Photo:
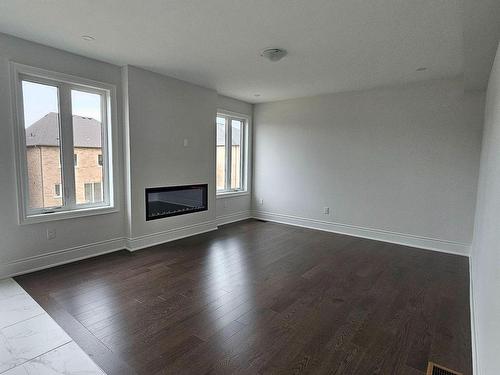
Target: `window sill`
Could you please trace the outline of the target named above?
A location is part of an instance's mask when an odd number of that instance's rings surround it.
[[[216,193],[216,199],[230,198],[232,197],[245,196],[250,194],[249,191],[227,191],[229,192],[224,192]]]
[[[77,210],[66,211],[43,214],[38,214],[32,215],[22,218],[20,224],[23,225],[40,223],[45,222],[61,220],[77,218],[91,216],[107,214],[118,212],[118,208],[110,206],[103,207],[97,207],[85,208]]]

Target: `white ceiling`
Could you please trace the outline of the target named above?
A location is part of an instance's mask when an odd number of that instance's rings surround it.
[[[464,73],[462,1],[456,0],[150,0],[146,1],[130,0],[1,0],[0,5],[0,31],[40,43],[119,65],[131,64],[214,89],[220,93],[255,103],[332,92],[347,91],[435,78],[450,77]],[[273,64],[258,55],[261,49],[275,46],[286,48],[290,54],[281,61]],[[96,40],[92,42],[82,40],[81,35],[92,35]],[[425,72],[415,72],[418,67],[428,67]]]

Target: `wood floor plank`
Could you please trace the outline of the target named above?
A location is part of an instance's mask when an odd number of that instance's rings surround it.
[[[468,375],[472,375],[470,330],[468,258],[376,241],[255,220],[247,220],[223,226],[219,230],[133,252],[122,251],[18,277],[17,280],[93,359],[110,374],[343,374],[394,374],[423,375],[429,359]]]

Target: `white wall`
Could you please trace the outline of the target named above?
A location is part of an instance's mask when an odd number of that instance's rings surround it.
[[[485,122],[481,160],[474,238],[472,249],[472,267],[473,305],[478,374],[483,375],[493,375],[500,374],[500,210],[500,47],[490,77],[486,101]]]
[[[217,107],[251,116],[252,105],[226,97],[219,97],[215,91],[133,67],[122,68],[6,35],[0,33],[0,259],[0,278],[127,247],[135,249],[216,228],[215,171],[215,118]],[[12,108],[9,65],[11,61],[112,84],[117,87],[117,130],[113,135],[114,155],[118,213],[54,221],[38,224],[18,225],[18,219]],[[144,189],[148,187],[209,182],[209,211],[145,222]],[[250,199],[250,195],[223,200],[227,204],[217,205],[223,221],[249,212]],[[56,229],[57,239],[47,240],[46,229]],[[184,148],[184,139],[188,139],[188,146]]]
[[[0,213],[0,278],[9,275],[52,264],[120,248],[123,246],[124,220],[123,209],[117,213],[74,219],[56,221],[40,224],[18,225],[18,216],[14,151],[12,101],[10,83],[9,61],[15,62],[104,82],[116,85],[119,97],[121,94],[121,86],[120,71],[118,67],[2,34],[0,34]],[[118,187],[118,206],[124,206],[120,189],[122,185],[122,155],[120,126],[117,134],[114,134],[117,189]],[[49,241],[46,235],[47,228],[56,229],[57,238]],[[121,125],[120,112],[118,121]]]
[[[129,245],[132,250],[180,237],[216,228],[215,215],[215,129],[214,125],[217,105],[217,92],[132,66],[124,67],[125,89],[128,94],[128,101],[124,106],[129,112],[124,116],[129,137],[127,148],[129,164],[129,180],[127,184],[129,190],[130,224]],[[209,183],[209,210],[186,215],[172,217],[145,222],[145,187]],[[184,139],[188,139],[188,146],[184,148]]]
[[[254,208],[258,217],[418,246],[466,254],[471,242],[481,139],[483,95],[479,94],[464,95],[462,79],[429,81],[405,86],[327,95],[255,105],[254,118]],[[331,215],[323,215],[323,206],[330,207]]]
[[[218,196],[216,202],[216,215],[218,224],[223,224],[251,217],[251,200],[252,162],[252,125],[253,105],[245,102],[224,96],[220,95],[219,94],[217,106],[218,110],[223,110],[245,115],[250,118],[249,131],[249,148],[248,179],[249,183],[248,190],[248,194],[235,196]]]

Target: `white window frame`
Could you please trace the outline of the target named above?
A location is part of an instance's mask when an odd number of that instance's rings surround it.
[[[13,97],[13,106],[15,133],[16,165],[18,192],[19,224],[27,224],[107,213],[117,212],[114,184],[113,151],[113,128],[116,121],[116,89],[114,85],[56,72],[10,62]],[[60,117],[61,156],[62,162],[61,168],[64,187],[63,191],[64,205],[59,207],[30,209],[28,202],[29,198],[27,164],[27,152],[25,135],[22,86],[24,80],[58,87],[58,94]],[[101,104],[103,140],[103,202],[96,204],[76,204],[76,194],[74,172],[74,162],[73,133],[72,120],[71,89],[102,95],[103,99]]]
[[[244,195],[248,194],[249,176],[249,139],[250,117],[242,114],[218,109],[216,117],[222,117],[226,118],[226,122],[225,137],[226,137],[225,146],[226,150],[225,155],[225,188],[221,190],[216,190],[216,194],[218,198],[230,196]],[[232,130],[231,121],[236,120],[241,121],[243,130],[241,136],[241,155],[240,159],[241,167],[240,175],[241,180],[240,184],[242,188],[236,189],[230,189],[231,173],[232,139]],[[215,131],[217,131],[217,120],[215,120]]]

